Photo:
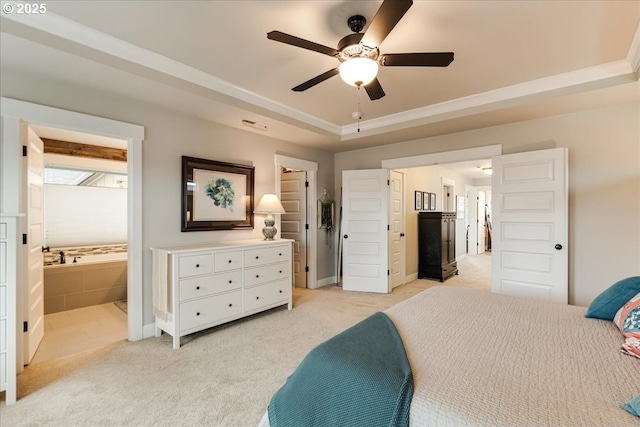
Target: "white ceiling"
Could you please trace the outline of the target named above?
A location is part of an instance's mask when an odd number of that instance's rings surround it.
[[[357,91],[336,76],[304,92],[292,92],[291,88],[338,65],[335,58],[266,39],[267,32],[277,30],[332,47],[348,32],[347,17],[362,13],[370,22],[382,1],[230,1],[47,1],[47,13],[38,15],[1,14],[1,60],[3,72],[44,74],[55,80],[65,81],[140,100],[252,132],[264,133],[242,125],[242,118],[267,125],[267,136],[333,151],[340,151],[484,127],[615,104],[637,102],[639,97],[637,73],[640,61],[640,1],[416,1],[380,47],[381,53],[455,51],[455,60],[448,68],[381,67],[378,77],[387,95],[373,102],[363,92],[360,101],[364,117],[359,130],[351,115],[357,108]],[[9,97],[12,89],[2,88]]]

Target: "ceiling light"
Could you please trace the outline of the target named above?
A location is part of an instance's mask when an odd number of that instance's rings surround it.
[[[481,168],[482,172],[487,175],[492,175],[492,167],[485,167]]]
[[[351,58],[341,63],[339,67],[339,73],[344,82],[352,86],[364,86],[371,82],[376,77],[378,70],[378,65],[376,61],[365,57],[354,57],[356,58]]]

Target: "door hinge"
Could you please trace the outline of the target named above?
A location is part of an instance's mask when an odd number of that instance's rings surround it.
[[[24,321],[23,324],[23,332],[28,332],[28,321]]]
[[[390,276],[390,271],[388,268],[387,273],[387,275]]]
[[[309,182],[307,181],[305,181],[305,187],[309,187]]]
[[[26,144],[25,146],[24,144],[22,147],[22,155],[23,157],[27,157],[28,153]]]
[[[309,224],[305,224],[305,230],[308,230],[309,228]]]
[[[22,244],[25,245],[27,244],[27,235],[26,233],[22,235]]]
[[[390,180],[387,180],[387,184],[389,187],[390,183]]]
[[[307,266],[305,266],[305,272],[309,272],[309,267]]]
[[[387,225],[387,229],[389,232],[390,228],[390,225]]]

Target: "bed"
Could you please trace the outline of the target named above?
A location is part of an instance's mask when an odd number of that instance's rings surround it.
[[[620,408],[640,393],[640,359],[619,352],[623,337],[613,322],[584,317],[587,308],[563,305],[452,287],[433,287],[383,312],[394,324],[401,339],[411,368],[414,382],[409,414],[409,426],[615,426],[640,425],[640,419]],[[324,403],[310,395],[304,397],[321,409]],[[259,425],[269,426],[268,410]]]

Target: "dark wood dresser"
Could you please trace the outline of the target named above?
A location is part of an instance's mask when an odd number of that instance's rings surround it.
[[[438,279],[442,282],[449,277],[458,273],[457,264],[455,257],[455,236],[456,216],[456,212],[418,212],[418,278]]]

